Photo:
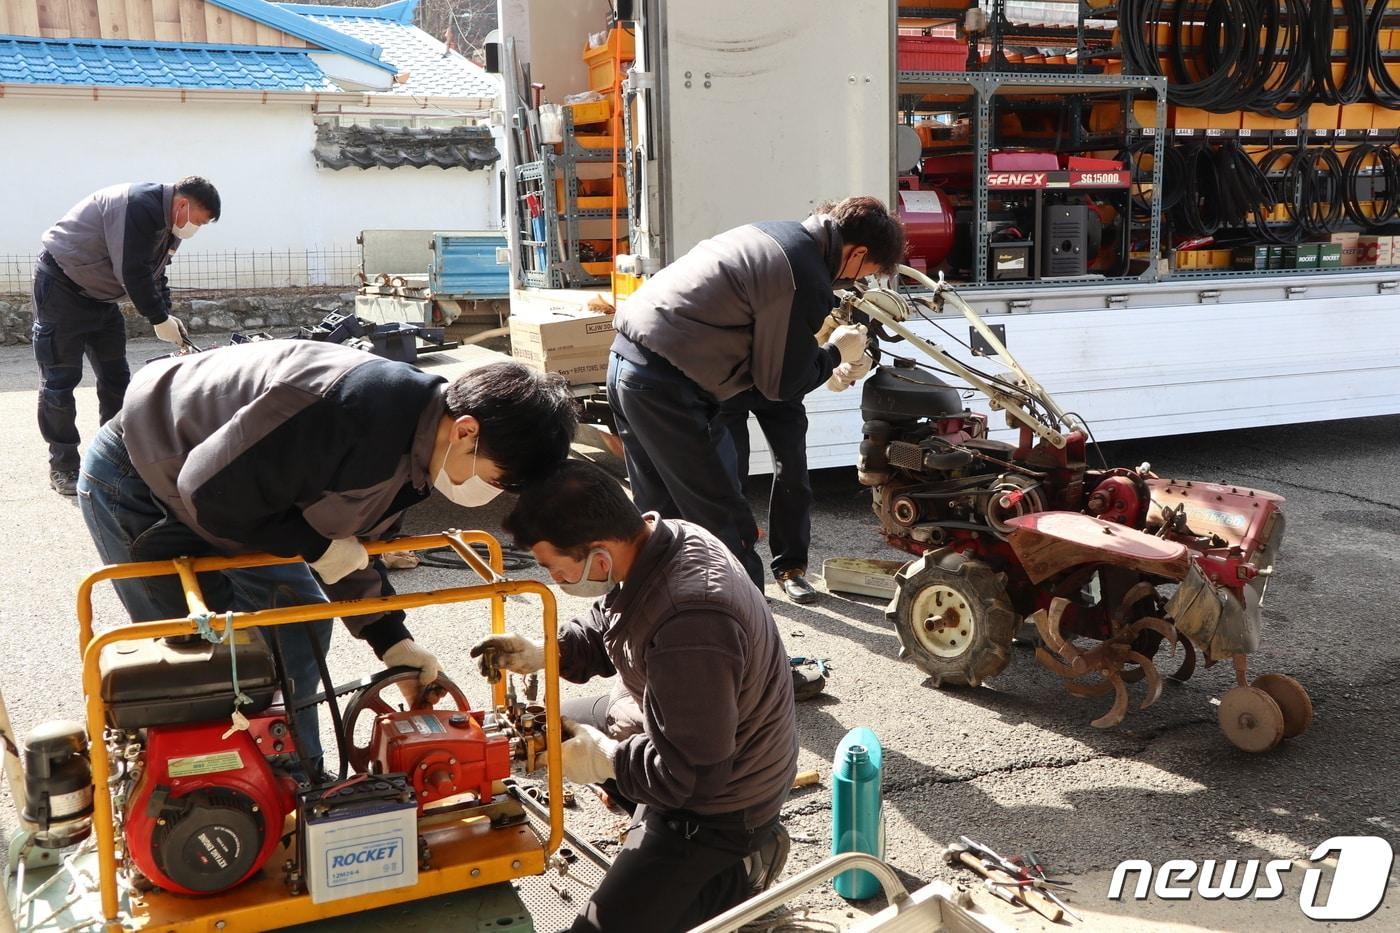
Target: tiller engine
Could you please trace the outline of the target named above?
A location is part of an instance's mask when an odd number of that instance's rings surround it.
[[[1115,727],[1128,712],[1128,684],[1145,682],[1144,708],[1159,699],[1163,683],[1153,658],[1164,641],[1184,655],[1172,678],[1188,679],[1201,653],[1207,666],[1229,658],[1238,682],[1222,699],[1219,721],[1228,738],[1243,750],[1264,751],[1308,728],[1312,703],[1298,681],[1276,673],[1248,680],[1246,657],[1258,647],[1262,597],[1275,564],[1284,528],[1281,496],[1242,487],[1160,478],[1146,464],[1136,467],[1088,466],[1089,430],[1024,371],[999,337],[953,289],[905,266],[899,273],[930,290],[922,295],[883,288],[860,289],[845,296],[837,317],[870,326],[869,352],[881,363],[881,341],[906,341],[933,364],[898,357],[875,368],[862,389],[863,436],[858,466],[860,482],[870,487],[882,534],[891,545],[917,557],[896,574],[897,592],[887,611],[907,656],[927,671],[936,686],[978,684],[1004,670],[1017,634],[1038,639],[1036,656],[1076,696],[1114,695],[1112,706],[1093,725]],[[948,304],[960,311],[1006,372],[991,374],[974,369],[908,329],[909,320],[942,312]],[[962,393],[929,369],[953,375],[986,397],[1020,435],[1014,444],[989,437],[987,416],[967,409]],[[1173,584],[1169,599],[1158,588]]]

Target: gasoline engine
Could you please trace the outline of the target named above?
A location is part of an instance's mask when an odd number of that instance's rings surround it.
[[[297,815],[300,863],[282,866],[290,893],[308,890],[314,903],[338,896],[336,871],[349,878],[368,859],[397,859],[394,886],[412,883],[420,861],[431,857],[416,831],[419,817],[490,805],[496,782],[510,776],[514,759],[523,759],[532,770],[544,751],[544,707],[516,703],[497,711],[472,710],[462,690],[444,677],[425,689],[411,709],[395,709],[384,691],[417,681],[417,670],[396,668],[336,690],[336,696],[352,693],[343,725],[348,762],[355,776],[309,784],[286,710],[277,704],[279,681],[272,653],[256,628],[233,633],[233,644],[212,643],[198,636],[110,644],[100,655],[102,697],[109,712],[105,740],[113,772],[108,783],[119,833],[120,871],[130,886],[190,896],[210,896],[242,884],[264,867],[287,833],[289,816]],[[54,850],[78,844],[92,832],[93,784],[85,729],[78,723],[59,721],[34,729],[25,747],[25,821],[37,827],[33,844]],[[359,822],[375,824],[380,839],[390,818],[397,820],[402,838],[353,855],[341,843]],[[238,690],[245,699],[233,728],[235,655]],[[361,884],[349,893],[381,889]],[[445,699],[452,708],[434,708]]]

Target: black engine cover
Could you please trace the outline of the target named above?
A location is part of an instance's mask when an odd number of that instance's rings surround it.
[[[960,393],[932,373],[917,368],[895,368],[880,366],[865,380],[862,392],[861,409],[864,421],[906,422],[927,418],[935,418],[962,415],[966,409]]]
[[[100,656],[101,694],[108,707],[109,724],[117,728],[132,729],[226,719],[234,701],[230,645],[212,644],[197,636],[181,639],[163,639],[114,643],[105,647]],[[261,633],[254,628],[235,632],[239,686],[254,703],[241,709],[247,716],[269,706],[278,685],[273,657]]]
[[[249,872],[263,845],[263,820],[252,800],[240,792],[230,789],[199,789],[165,807],[152,838],[153,856],[158,866],[170,879],[195,892],[216,892],[231,887]]]

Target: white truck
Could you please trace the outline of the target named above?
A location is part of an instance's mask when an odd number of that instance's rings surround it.
[[[895,132],[902,78],[895,68],[898,6],[893,0],[848,0],[844,2],[712,0],[702,3],[637,0],[620,11],[635,30],[636,56],[629,82],[635,104],[629,157],[637,194],[629,250],[653,271],[713,233],[755,220],[800,219],[820,200],[869,192],[892,202],[898,197]],[[1006,342],[1068,408],[1083,415],[1099,441],[1400,413],[1400,269],[1373,266],[1295,274],[1226,272],[1137,281],[1080,279],[1060,284],[994,283],[964,289],[962,294],[991,324],[1004,325]],[[501,35],[555,100],[588,84],[579,53],[587,34],[602,29],[612,4],[606,0],[499,0]],[[832,394],[823,389],[808,397],[812,467],[854,464],[861,433],[860,391]],[[558,291],[514,288],[512,310],[570,300]],[[956,354],[965,352],[930,324],[914,328]],[[761,439],[755,435],[753,470],[767,470]],[[966,329],[948,323],[950,335],[965,341]]]

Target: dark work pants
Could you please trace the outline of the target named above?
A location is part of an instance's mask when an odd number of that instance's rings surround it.
[[[41,435],[48,444],[50,469],[69,472],[78,470],[80,459],[74,390],[82,379],[84,356],[89,361],[95,374],[100,423],[104,424],[120,410],[131,375],[126,356],[125,323],[116,303],[93,300],[77,292],[71,285],[36,266],[33,295],[34,303],[33,350],[39,369],[38,423]]]
[[[807,465],[807,414],[802,400],[771,401],[754,389],[721,403],[721,417],[735,449],[737,478],[742,488],[748,483],[750,448],[747,421],[751,411],[770,447],[774,468],[769,502],[768,543],[772,558],[770,566],[775,578],[792,569],[805,573],[808,564],[810,541],[810,515],[813,496]]]
[[[665,813],[643,806],[636,812],[625,843],[602,882],[570,929],[570,933],[681,933],[740,903],[749,895],[744,857],[766,843],[773,833],[775,822],[751,831],[731,817],[689,817],[677,812]]]
[[[666,518],[680,518],[702,526],[715,535],[734,553],[761,591],[765,581],[761,561],[754,549],[758,530],[751,510],[741,491],[730,459],[721,454],[729,442],[719,419],[719,401],[667,364],[640,366],[613,353],[610,360],[607,391],[618,434],[624,445],[626,467],[635,503],[643,511],[654,511]]]

